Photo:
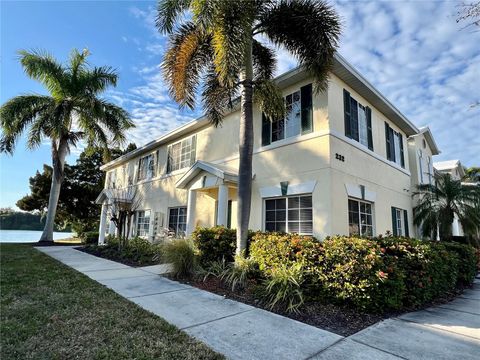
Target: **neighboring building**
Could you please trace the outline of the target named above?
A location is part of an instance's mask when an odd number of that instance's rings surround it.
[[[446,174],[450,174],[451,178],[455,180],[462,180],[465,175],[465,170],[463,166],[459,160],[447,160],[449,161],[434,162],[433,167],[437,172]],[[461,224],[457,215],[454,215],[454,220],[452,224],[452,236],[464,236],[464,232]]]
[[[312,91],[312,80],[306,71],[300,68],[285,73],[276,80],[283,91],[288,111],[286,118],[271,122],[264,118],[257,107],[254,111],[253,185],[250,224],[251,229],[284,231],[313,235],[321,239],[328,235],[343,234],[377,235],[389,231],[399,235],[413,236],[412,207],[412,190],[418,183],[432,181],[432,156],[440,153],[429,129],[419,129],[412,123],[340,56],[336,55],[333,71],[330,75],[328,91],[317,94]],[[97,199],[103,206],[99,241],[103,242],[105,233],[114,233],[114,227],[108,224],[108,202],[114,197],[112,188],[135,187],[142,200],[135,217],[131,235],[145,236],[152,240],[162,236],[162,228],[169,228],[179,234],[189,234],[197,226],[224,225],[235,229],[237,201],[239,110],[236,109],[225,116],[222,126],[215,128],[204,118],[193,121],[103,166],[102,170],[107,172],[106,189]]]

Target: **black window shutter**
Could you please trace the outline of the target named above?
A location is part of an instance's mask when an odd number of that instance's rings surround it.
[[[269,145],[271,142],[271,122],[262,111],[262,146]]]
[[[343,92],[344,96],[344,116],[345,132],[345,136],[352,138],[351,129],[351,100],[350,93],[346,90],[344,88]]]
[[[373,138],[372,131],[371,108],[367,107],[366,108],[366,112],[367,126],[368,144],[368,148],[373,151]]]
[[[359,141],[359,137],[358,116],[358,103],[355,99],[351,98],[351,120],[350,124],[351,130],[351,138],[357,141]]]
[[[404,154],[403,141],[403,137],[400,133],[399,135],[400,147],[401,164],[402,168],[405,168]]]
[[[391,207],[392,221],[392,232],[394,236],[397,236],[398,233],[397,228],[396,209],[395,207]]]
[[[167,150],[167,167],[166,172],[167,174],[171,172],[171,147],[169,146]]]
[[[386,155],[388,160],[391,160],[391,142],[390,135],[389,126],[387,122],[385,122],[385,129],[386,147]]]
[[[196,135],[193,135],[192,137],[191,146],[192,152],[191,150],[190,159],[190,165],[193,165],[195,163],[196,159]]]
[[[308,85],[301,87],[301,133],[304,134],[309,133],[313,131],[313,117],[312,94],[312,84],[308,84]]]
[[[404,210],[404,220],[405,226],[404,224],[405,232],[405,236],[408,237],[409,237],[409,233],[408,220],[408,215],[407,210]]]

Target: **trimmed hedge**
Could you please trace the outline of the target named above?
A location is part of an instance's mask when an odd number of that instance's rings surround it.
[[[198,259],[201,265],[207,265],[210,263],[218,261],[233,262],[235,257],[236,243],[236,229],[230,229],[222,226],[210,227],[212,228],[198,227],[192,233],[191,237],[198,253]],[[248,238],[248,243],[250,243],[252,237],[255,233],[253,231],[249,231]],[[248,244],[247,246],[247,253],[248,251]]]
[[[467,245],[429,242],[397,237],[381,237],[369,239],[355,237],[339,236],[328,238],[321,243],[312,238],[293,234],[257,233],[253,238],[250,248],[250,257],[259,264],[259,268],[266,276],[282,267],[291,267],[301,265],[304,277],[303,287],[307,290],[307,294],[310,299],[320,298],[343,304],[349,304],[361,310],[380,312],[422,305],[451,292],[458,286],[471,283],[476,273],[474,249]]]
[[[81,238],[82,243],[89,245],[92,244],[97,244],[99,235],[99,232],[97,231],[88,231],[80,234],[79,235],[80,240]]]

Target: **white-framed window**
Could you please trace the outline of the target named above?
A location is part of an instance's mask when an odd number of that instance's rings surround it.
[[[313,235],[313,220],[312,197],[311,195],[303,195],[301,196],[292,196],[270,199],[265,199],[265,231],[271,231],[292,233],[296,233],[304,235]]]
[[[137,181],[145,180],[153,178],[155,173],[155,163],[154,154],[149,154],[139,159]]]
[[[432,158],[429,156],[427,156],[428,175],[428,177],[430,186],[431,184],[432,186],[433,171],[433,167]]]
[[[115,189],[116,187],[116,178],[117,173],[116,169],[112,170],[107,173],[107,182],[106,180],[107,185],[106,187],[110,189]]]
[[[169,208],[169,219],[168,226],[169,230],[174,231],[177,236],[181,236],[185,235],[186,229],[187,211],[187,207],[177,207],[173,208]]]
[[[409,235],[408,224],[408,218],[407,211],[399,208],[393,207],[392,208],[392,229],[393,235],[398,236],[404,236],[408,237]]]
[[[173,144],[168,147],[167,173],[189,167],[195,162],[196,142],[196,137],[195,135]]]
[[[403,142],[403,138],[402,134],[398,132],[391,128],[387,122],[385,122],[386,149],[387,159],[397,164],[403,168],[405,168],[404,151]]]
[[[301,94],[300,89],[286,96],[285,99],[286,113],[285,118],[279,119],[272,121],[272,128],[271,141],[273,142],[281,140],[301,134]]]
[[[142,237],[148,237],[149,233],[150,221],[150,210],[143,210],[141,211],[137,211],[136,216],[136,235]]]
[[[359,200],[349,199],[348,200],[349,231],[349,235],[373,236],[373,213],[372,209],[373,207],[372,203],[367,202]]]
[[[351,95],[345,88],[344,91],[344,110],[345,134],[347,137],[356,141],[367,147],[373,151],[373,140],[371,120],[371,109],[367,106],[362,105],[355,99]]]

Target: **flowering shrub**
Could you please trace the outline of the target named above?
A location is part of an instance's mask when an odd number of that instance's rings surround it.
[[[381,237],[369,239],[356,237],[338,236],[319,242],[313,238],[291,234],[269,233],[258,233],[253,237],[250,249],[250,256],[259,266],[261,272],[266,277],[283,269],[290,269],[296,266],[302,270],[302,292],[311,299],[325,298],[338,303],[349,304],[361,310],[380,312],[422,305],[452,291],[459,284],[468,284],[472,282],[476,271],[474,249],[466,245],[428,242],[398,237]]]

